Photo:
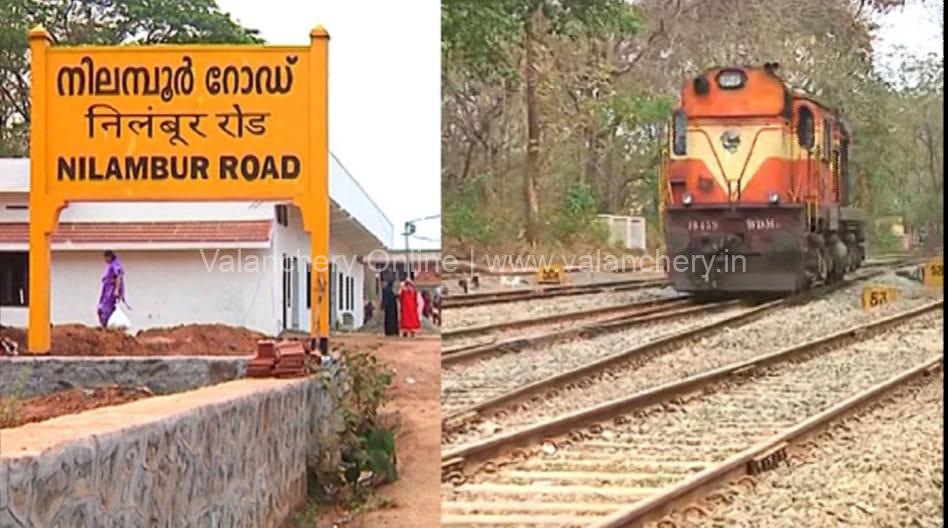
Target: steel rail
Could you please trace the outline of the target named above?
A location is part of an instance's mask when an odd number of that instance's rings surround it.
[[[528,398],[552,387],[569,383],[596,372],[608,369],[618,363],[672,346],[678,346],[687,341],[719,329],[725,326],[749,321],[779,307],[807,301],[815,295],[826,294],[861,280],[867,280],[884,272],[876,270],[847,278],[839,282],[791,297],[771,301],[719,321],[681,331],[580,366],[569,371],[557,374],[520,387],[453,412],[442,419],[442,431],[453,431],[490,409],[510,405],[516,401]],[[478,344],[453,351],[442,358],[442,367],[494,353],[513,353],[529,346],[580,337],[588,337],[610,331],[620,330],[634,324],[691,313],[700,310],[700,306],[643,317],[602,321],[583,327],[566,329],[536,336],[520,337],[494,343]],[[709,309],[714,310],[733,305],[733,301],[714,305]]]
[[[789,444],[796,443],[849,414],[878,400],[892,390],[943,367],[943,354],[940,354],[887,380],[877,384],[855,395],[824,411],[810,417],[738,453],[718,464],[705,469],[669,488],[657,494],[637,502],[626,509],[621,510],[594,524],[591,528],[622,528],[630,526],[640,526],[646,522],[657,519],[671,511],[676,505],[694,501],[717,485],[749,472],[751,464],[778,450],[785,450]]]
[[[834,346],[840,346],[854,340],[863,340],[893,325],[943,307],[944,303],[942,299],[871,322],[855,326],[777,351],[694,375],[687,378],[644,390],[630,396],[616,399],[562,415],[546,421],[455,448],[442,453],[442,471],[458,466],[478,462],[498,455],[503,452],[547,437],[556,436],[586,425],[604,420],[619,414],[656,404],[703,389],[710,385],[772,365],[785,362],[795,357]]]
[[[620,315],[614,318],[544,333],[514,337],[509,339],[442,351],[442,368],[490,355],[514,353],[529,347],[618,331],[637,325],[700,312],[711,312],[737,304],[741,301],[726,301],[716,303],[702,304],[680,308],[675,307],[629,315]]]
[[[612,291],[625,291],[665,286],[669,284],[667,279],[633,279],[574,285],[551,286],[528,289],[506,290],[465,294],[454,296],[447,296],[443,298],[443,308],[459,308],[555,297],[597,293]],[[898,264],[921,263],[929,257],[913,256],[895,259],[891,261],[865,261],[861,269]]]
[[[524,289],[446,296],[442,300],[443,309],[479,306],[538,299],[560,297],[616,291],[624,291],[660,287],[668,285],[667,280],[645,279],[593,283],[589,284],[543,287],[532,289]]]
[[[782,305],[782,300],[778,300],[752,307],[732,316],[707,324],[686,329],[610,355],[582,365],[573,369],[519,387],[490,399],[474,404],[442,418],[443,430],[449,425],[473,414],[484,414],[487,410],[510,404],[516,401],[528,398],[552,387],[575,381],[592,373],[605,370],[618,363],[668,347],[678,345],[686,341],[726,326],[748,321]]]
[[[466,327],[453,330],[443,331],[441,335],[443,340],[499,331],[516,329],[590,317],[629,310],[634,310],[638,313],[652,307],[660,308],[670,304],[680,303],[689,299],[689,296],[681,295],[679,296],[647,300],[626,304],[622,304],[548,315],[534,318],[499,322]]]

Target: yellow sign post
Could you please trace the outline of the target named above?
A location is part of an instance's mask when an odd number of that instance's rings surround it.
[[[943,287],[943,257],[938,257],[930,260],[925,263],[922,268],[922,281],[925,286],[938,288]]]
[[[888,286],[868,285],[863,288],[861,298],[861,303],[864,310],[873,309],[884,305],[893,303],[898,299],[899,293],[896,288]]]
[[[310,235],[313,276],[311,296],[316,302],[310,317],[310,335],[319,336],[321,349],[328,347],[329,315],[328,287],[329,249],[327,32],[319,26],[310,33],[310,46],[209,45],[93,47],[51,47],[49,34],[41,26],[29,32],[31,59],[30,203],[29,319],[28,348],[31,353],[47,353],[50,348],[50,238],[56,227],[60,210],[73,201],[198,201],[257,200],[290,201],[300,209],[304,228]]]
[[[564,284],[565,280],[565,272],[563,266],[556,264],[546,265],[542,266],[538,269],[537,282],[539,284],[558,284],[556,285]]]

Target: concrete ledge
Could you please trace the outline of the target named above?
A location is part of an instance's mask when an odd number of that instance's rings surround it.
[[[145,386],[157,394],[167,394],[194,389],[243,377],[249,356],[230,357],[210,356],[110,357],[39,357],[19,356],[0,358],[0,396],[14,396],[27,398],[62,390],[77,388],[88,388],[111,384]]]
[[[327,376],[323,382],[310,378],[290,380],[242,379],[192,391],[146,399],[0,431],[0,527],[55,526],[221,526],[278,527],[306,499],[306,456],[323,459],[339,452],[338,434],[343,424],[330,391],[338,391],[340,376]]]

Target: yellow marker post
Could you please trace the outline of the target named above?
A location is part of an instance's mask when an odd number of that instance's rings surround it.
[[[50,348],[50,240],[62,208],[74,201],[290,201],[300,209],[305,230],[310,233],[313,274],[311,297],[317,302],[311,314],[311,336],[319,336],[322,350],[328,346],[329,319],[328,282],[329,254],[328,132],[328,34],[321,27],[311,31],[309,46],[217,45],[51,47],[48,33],[41,26],[29,32],[31,56],[31,148],[29,303],[28,349],[32,353],[47,353]]]
[[[938,257],[930,260],[925,263],[922,268],[922,280],[924,285],[928,287],[939,288],[943,287],[943,257]]]
[[[565,283],[565,273],[562,265],[556,264],[542,266],[538,269],[537,280],[537,284],[554,284],[561,285]]]
[[[872,285],[868,285],[863,288],[861,298],[861,302],[863,310],[868,310],[880,307],[897,301],[899,296],[899,292],[896,288],[888,286]]]

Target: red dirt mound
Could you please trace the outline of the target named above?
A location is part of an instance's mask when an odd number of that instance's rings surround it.
[[[191,324],[167,328],[159,328],[140,331],[136,337],[138,341],[152,348],[160,348],[167,347],[164,353],[172,355],[252,355],[256,353],[257,341],[267,338],[263,334],[244,328],[215,324]]]
[[[146,389],[115,386],[109,386],[86,390],[76,389],[62,391],[22,400],[0,400],[0,428],[16,427],[29,423],[42,421],[56,417],[102,407],[121,404],[152,396],[151,392]]]
[[[88,327],[76,324],[54,326],[52,330],[50,356],[142,356],[165,355],[215,355],[222,356],[251,355],[256,352],[256,342],[266,337],[262,334],[243,328],[212,324],[193,324],[167,328],[159,328],[140,331],[135,337],[119,331]],[[9,338],[17,342],[21,356],[26,350],[26,330],[5,327],[0,329],[0,336]]]

